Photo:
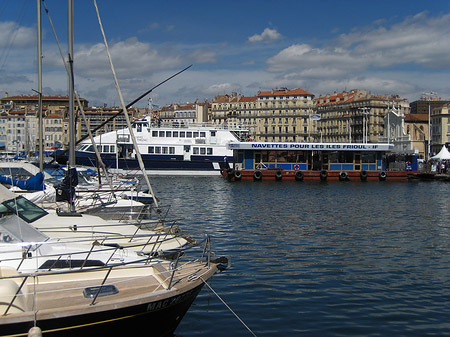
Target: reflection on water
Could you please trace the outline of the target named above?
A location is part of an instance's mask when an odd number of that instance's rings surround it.
[[[400,183],[381,182],[353,183],[348,182],[310,183],[282,182],[278,183],[228,182],[218,178],[171,178],[160,177],[152,179],[155,194],[164,202],[172,204],[171,216],[183,218],[185,231],[205,231],[213,236],[215,251],[232,257],[232,268],[214,277],[210,284],[251,329],[259,336],[417,336],[450,334],[450,305],[450,292],[449,183],[404,182]],[[250,335],[246,329],[214,295],[205,288],[199,296],[176,331],[179,336],[240,336]]]

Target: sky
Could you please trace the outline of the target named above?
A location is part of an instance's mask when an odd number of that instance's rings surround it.
[[[450,99],[450,1],[397,0],[353,1],[320,0],[316,1],[286,0],[281,2],[248,0],[209,1],[96,0],[119,85],[126,104],[186,67],[192,67],[158,87],[134,106],[147,107],[150,101],[155,105],[211,100],[217,95],[237,93],[247,96],[254,96],[260,91],[278,88],[301,88],[317,96],[354,89],[363,89],[378,95],[398,95],[412,102],[431,92],[444,99]],[[38,89],[37,60],[37,0],[0,0],[0,95],[31,95]],[[75,87],[80,96],[88,100],[90,106],[120,106],[120,101],[108,59],[93,0],[74,0],[74,69]],[[68,80],[49,18],[53,23],[66,60],[68,55],[67,0],[44,0],[49,14],[42,10],[42,31],[43,95],[68,95]]]

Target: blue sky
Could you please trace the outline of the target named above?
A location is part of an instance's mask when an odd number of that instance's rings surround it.
[[[97,0],[98,6],[122,92],[126,103],[178,71],[191,64],[192,68],[158,88],[150,96],[155,105],[201,101],[222,94],[240,93],[248,96],[255,95],[258,91],[281,87],[305,89],[317,96],[352,89],[365,89],[375,94],[395,94],[414,102],[425,92],[435,92],[444,99],[450,99],[450,1],[383,1],[336,1],[326,0],[318,1],[286,0],[282,2],[251,1],[141,1]],[[0,0],[0,95],[32,94],[37,87],[36,0]],[[106,104],[112,106],[120,103],[113,80],[92,0],[75,0],[75,47],[74,64],[76,89],[92,106]],[[43,95],[67,95],[67,80],[48,18],[43,10],[42,15],[43,39]],[[65,55],[67,53],[67,0],[45,0]],[[136,105],[147,106],[147,97]]]

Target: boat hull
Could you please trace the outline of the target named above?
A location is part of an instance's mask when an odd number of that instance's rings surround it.
[[[65,316],[53,318],[39,319],[39,313],[36,326],[40,328],[45,336],[114,336],[118,335],[123,336],[123,331],[138,335],[165,336],[171,336],[181,321],[203,286],[203,282],[194,288],[184,293],[150,302],[121,308],[83,314]],[[28,332],[34,325],[32,320],[24,320],[13,323],[1,325],[1,329],[0,336],[6,336],[19,335],[26,336]],[[132,331],[127,330],[128,326]]]
[[[152,175],[212,175],[219,176],[223,168],[225,168],[224,158],[215,156],[191,156],[190,160],[186,160],[181,156],[170,156],[170,159],[164,159],[164,157],[153,157],[146,155],[142,155],[144,166],[147,174]],[[113,155],[108,155],[102,154],[102,160],[110,172],[115,173],[129,174],[140,170],[138,160],[134,158],[117,158]],[[76,164],[81,166],[90,167],[97,167],[97,161],[94,155],[77,151],[76,156]],[[67,163],[67,155],[60,152],[53,154],[57,159],[58,163],[63,164]],[[228,162],[232,162],[232,157],[230,157]]]
[[[226,179],[232,181],[238,181],[242,180],[249,181],[329,181],[399,181],[403,180],[405,181],[413,177],[416,172],[408,171],[323,171],[313,171],[311,170],[305,171],[270,169],[264,170],[240,170],[224,169],[222,172],[222,176]]]

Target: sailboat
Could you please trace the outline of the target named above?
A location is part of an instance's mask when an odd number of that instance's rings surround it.
[[[198,256],[188,260],[189,255],[194,253],[194,249],[178,252],[171,261],[144,252],[151,237],[131,243],[126,247],[106,241],[97,240],[88,242],[82,238],[78,240],[53,240],[47,235],[22,219],[23,214],[10,213],[0,217],[0,336],[11,336],[26,335],[34,329],[47,335],[79,336],[83,334],[94,335],[115,335],[126,326],[132,326],[135,333],[157,336],[167,336],[172,334],[207,280],[217,271],[217,264],[212,261],[209,237],[204,241]],[[0,208],[7,207],[3,203]]]
[[[76,212],[70,212],[66,215],[75,220],[69,229],[72,235],[62,236],[50,235],[50,223],[45,220],[49,213],[38,207],[22,197],[12,196],[7,189],[0,185],[0,289],[0,336],[24,335],[36,329],[47,335],[79,336],[84,334],[93,335],[115,335],[131,325],[134,333],[156,336],[168,336],[172,334],[204,285],[218,269],[212,250],[209,235],[188,250],[178,246],[170,258],[154,253],[159,241],[155,241],[154,232],[143,230],[131,237],[109,227],[88,232],[89,223],[85,224]],[[70,13],[73,9],[73,0],[68,0]],[[148,185],[152,195],[151,186],[147,178]],[[160,206],[155,197],[155,206]],[[123,226],[129,230],[133,226]],[[75,225],[76,218],[81,220]],[[191,257],[194,252],[200,254]]]

